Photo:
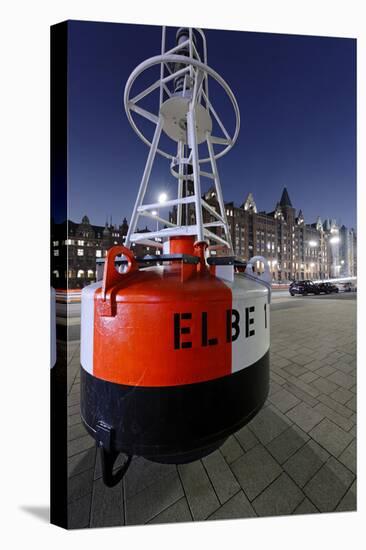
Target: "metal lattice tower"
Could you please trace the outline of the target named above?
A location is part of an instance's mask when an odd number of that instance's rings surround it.
[[[162,27],[161,54],[150,58],[138,65],[131,74],[126,84],[124,95],[124,103],[127,116],[132,127],[138,135],[150,148],[133,211],[125,243],[127,247],[136,242],[156,247],[163,245],[153,239],[157,238],[162,242],[171,236],[186,235],[195,235],[197,240],[225,247],[232,253],[231,237],[227,219],[216,161],[231,149],[238,136],[240,124],[240,113],[234,94],[222,77],[207,65],[207,49],[205,35],[201,29],[182,28],[178,30],[176,37],[176,46],[166,51],[166,27]],[[162,205],[158,203],[144,203],[154,161],[157,153],[170,160],[170,172],[177,180],[177,197],[166,201],[163,207],[174,207],[176,211],[176,223],[152,213]],[[212,103],[209,94],[209,78],[216,81],[228,96],[235,114],[235,129],[231,137]],[[160,66],[160,78],[132,98],[131,91],[136,80],[146,71],[155,66]],[[202,177],[212,180],[219,207],[217,211],[202,198],[201,185]],[[167,227],[150,232],[137,232],[137,223],[141,216],[152,218]],[[150,121],[155,125],[154,137],[149,141],[133,116],[132,112]],[[159,105],[155,113],[142,107],[139,102],[159,89]],[[169,137],[174,148],[171,152],[158,147],[163,132]],[[214,220],[204,224],[203,208],[207,211]],[[213,119],[220,130],[221,135],[212,135]],[[194,212],[194,224],[188,225],[188,209]],[[200,158],[200,145],[207,143],[207,153]],[[215,233],[211,228],[221,228],[222,236]],[[198,39],[201,43],[201,54],[197,45]],[[206,163],[209,167],[204,169]]]

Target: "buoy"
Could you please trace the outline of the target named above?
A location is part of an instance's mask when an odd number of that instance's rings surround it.
[[[162,28],[162,54],[144,62],[133,71],[125,87],[125,108],[132,126],[150,148],[124,246],[112,246],[106,257],[102,281],[83,288],[81,319],[81,416],[86,428],[101,449],[104,483],[114,486],[124,475],[134,454],[163,463],[183,463],[199,459],[221,446],[228,436],[247,423],[260,410],[268,394],[269,381],[270,309],[270,275],[267,261],[261,257],[252,258],[246,264],[234,258],[216,161],[233,146],[239,131],[239,111],[234,95],[224,80],[207,65],[207,50],[204,34],[201,30],[179,29],[175,48],[165,51],[166,29]],[[140,216],[155,217],[150,213],[160,205],[143,203],[156,153],[171,159],[171,173],[177,180],[177,199],[167,199],[165,205],[176,209],[176,221],[158,216],[162,228],[146,233],[136,232]],[[208,77],[219,83],[231,100],[235,116],[235,128],[232,137],[228,134],[208,96]],[[131,89],[139,75],[156,64],[161,72],[158,81],[131,99]],[[205,177],[212,180],[220,209],[215,210],[203,200],[200,181]],[[162,254],[136,259],[130,245],[139,242],[162,248]],[[151,120],[156,128],[151,144],[132,118],[131,111]],[[160,90],[158,115],[153,114],[138,106],[139,101],[154,90]],[[176,146],[175,154],[158,148],[162,130]],[[114,464],[119,452],[128,455],[125,462],[116,472]],[[212,116],[218,121],[224,136],[213,136]],[[206,142],[208,157],[200,157],[198,145]],[[226,255],[209,255],[218,245],[226,250]],[[116,259],[125,263],[124,269],[116,270]],[[203,210],[215,221],[204,222]],[[211,164],[211,172],[202,169],[204,162]],[[199,55],[199,38],[203,54]],[[258,274],[259,263],[264,271]]]

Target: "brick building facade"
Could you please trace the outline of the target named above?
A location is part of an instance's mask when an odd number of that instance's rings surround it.
[[[287,189],[285,187],[280,198],[273,211],[268,213],[258,210],[252,193],[249,193],[242,205],[236,207],[233,202],[225,203],[227,219],[230,228],[234,253],[239,259],[246,260],[260,254],[269,260],[273,281],[286,282],[296,279],[325,279],[331,277],[347,277],[356,275],[357,267],[357,240],[355,231],[344,226],[338,227],[336,221],[328,219],[323,222],[320,218],[310,224],[306,223],[301,210],[297,211],[292,205]],[[98,258],[103,258],[110,247],[119,244],[123,244],[128,230],[126,217],[119,226],[106,223],[104,227],[91,224],[88,217],[84,216],[79,224],[71,221],[53,225],[51,233],[52,272],[52,285],[58,288],[66,288],[66,276],[69,288],[80,288],[96,280],[96,262]],[[135,256],[158,253],[155,248],[139,244],[133,244]],[[218,203],[214,190],[210,189],[203,197],[212,208],[218,209]],[[204,222],[214,221],[213,217],[204,209]],[[194,212],[188,211],[189,223],[194,223]],[[170,213],[170,221],[175,221],[176,209]],[[68,273],[65,272],[65,258],[67,254]],[[222,229],[212,228],[213,232],[219,230],[222,237]],[[221,252],[213,250],[212,254]]]

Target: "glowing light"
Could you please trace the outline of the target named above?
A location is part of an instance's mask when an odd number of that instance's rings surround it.
[[[309,246],[312,247],[316,247],[318,243],[316,241],[312,240],[309,241]]]
[[[340,264],[341,262],[341,265],[344,265],[345,261],[344,263],[344,260],[341,260]]]
[[[154,216],[157,216],[157,212],[158,211],[154,210],[150,213]]]
[[[160,194],[158,198],[159,203],[165,203],[168,198],[167,194],[164,192]]]
[[[311,267],[313,268],[315,265],[315,263],[311,263],[310,266]]]
[[[336,244],[340,242],[340,238],[338,236],[334,236],[330,238],[329,242],[332,244]]]

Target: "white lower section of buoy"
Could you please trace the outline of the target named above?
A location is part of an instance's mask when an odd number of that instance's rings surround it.
[[[268,303],[268,289],[254,281],[240,274],[235,274],[233,283],[225,282],[225,284],[231,288],[232,294],[232,373],[239,371],[252,365],[262,358],[269,349],[270,343],[270,307]]]
[[[93,373],[94,322],[94,299],[95,291],[102,286],[102,282],[100,281],[83,288],[81,296],[81,337],[80,360],[82,367],[91,374]]]

